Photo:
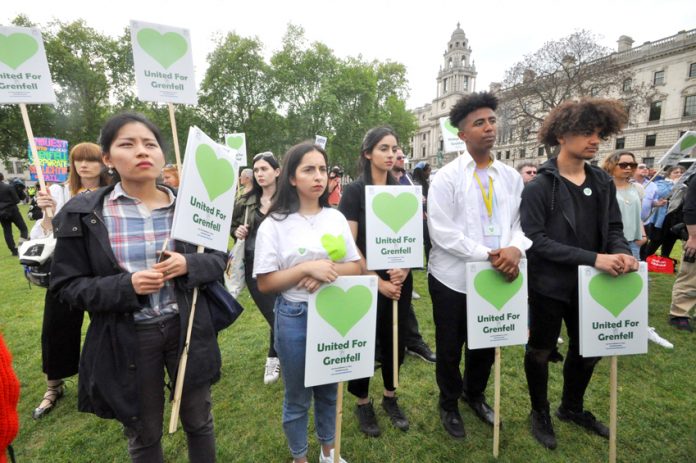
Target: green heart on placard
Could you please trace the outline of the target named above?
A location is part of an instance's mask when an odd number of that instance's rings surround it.
[[[298,248],[298,251],[300,255],[304,255],[306,251],[306,248]]]
[[[329,286],[323,289],[317,294],[316,303],[317,310],[320,316],[340,333],[344,337],[368,312],[372,303],[372,293],[368,287],[361,285],[357,285],[352,287],[347,291],[335,286]]]
[[[474,286],[477,293],[492,305],[499,311],[503,308],[508,301],[520,290],[523,282],[522,274],[518,274],[517,278],[511,282],[507,281],[503,273],[494,270],[488,269],[479,272],[474,279]]]
[[[680,151],[682,152],[690,148],[695,145],[696,145],[696,136],[692,135],[688,135],[680,144]]]
[[[240,136],[232,136],[227,138],[226,144],[231,148],[236,150],[240,149],[243,144],[244,140],[244,137]]]
[[[205,188],[211,201],[232,188],[235,180],[235,172],[233,167],[226,159],[218,159],[213,148],[206,144],[200,144],[196,150],[196,166]]]
[[[23,33],[14,33],[7,36],[0,34],[0,62],[4,63],[13,69],[17,69],[22,64],[36,54],[39,48],[38,43],[34,38],[27,34]]]
[[[321,241],[323,248],[328,252],[329,258],[333,261],[338,261],[344,258],[346,254],[346,246],[344,238],[341,234],[337,235],[325,234],[321,237]]]
[[[178,33],[173,32],[169,32],[162,34],[155,30],[150,28],[143,28],[137,34],[137,41],[143,50],[166,69],[185,55],[188,49],[188,45],[186,39]]]
[[[451,124],[448,118],[444,123],[445,129],[454,135],[458,137],[459,129],[451,125]]]
[[[414,194],[405,192],[395,196],[389,193],[383,192],[375,196],[372,203],[373,210],[377,217],[396,233],[414,216],[418,208],[419,202]]]
[[[590,281],[589,286],[589,292],[592,298],[615,317],[618,317],[628,305],[636,299],[642,290],[643,286],[643,281],[640,275],[636,273],[630,273],[614,277],[605,273],[596,274]]]

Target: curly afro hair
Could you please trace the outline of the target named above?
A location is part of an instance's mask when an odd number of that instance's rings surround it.
[[[620,132],[629,119],[622,103],[618,100],[606,99],[587,98],[579,101],[567,101],[552,110],[546,117],[538,134],[538,141],[553,147],[559,145],[558,138],[568,134],[580,135],[590,134],[599,129],[599,136],[604,139],[613,134]]]
[[[481,108],[489,108],[495,111],[498,105],[498,98],[490,92],[482,92],[478,93],[473,93],[463,97],[452,107],[449,116],[450,122],[452,126],[458,128],[459,123],[470,113]]]

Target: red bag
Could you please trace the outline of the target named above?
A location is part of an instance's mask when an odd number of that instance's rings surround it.
[[[676,261],[673,259],[661,256],[655,255],[649,255],[646,259],[648,266],[648,272],[675,274]]]

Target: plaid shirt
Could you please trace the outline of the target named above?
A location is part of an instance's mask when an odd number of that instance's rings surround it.
[[[175,197],[169,189],[163,189],[168,195],[170,200],[167,206],[150,211],[139,199],[127,195],[119,182],[111,193],[104,198],[102,211],[112,249],[119,264],[124,270],[131,273],[151,268],[157,261],[157,252],[161,250],[164,242],[170,235],[174,212]],[[178,309],[173,281],[169,280],[160,291],[149,295],[149,305],[134,313],[135,323],[146,323],[162,316],[178,313]],[[170,239],[167,249],[174,250],[174,242]]]

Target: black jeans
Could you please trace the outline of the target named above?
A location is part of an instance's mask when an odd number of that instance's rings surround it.
[[[491,348],[470,350],[468,346],[464,349],[465,369],[463,377],[460,371],[460,366],[463,348],[467,338],[467,299],[466,294],[455,291],[445,286],[429,273],[428,278],[429,289],[432,300],[436,337],[436,378],[440,393],[440,405],[444,410],[453,411],[458,408],[457,401],[464,390],[471,400],[482,400],[494,360],[495,350]]]
[[[5,241],[10,251],[14,251],[16,248],[12,230],[12,224],[16,225],[20,232],[21,238],[28,239],[28,230],[25,222],[17,206],[13,206],[4,210],[8,217],[9,218],[0,220],[0,224],[2,227]]]
[[[584,358],[579,355],[579,335],[578,330],[579,320],[577,292],[569,303],[547,297],[529,289],[530,335],[524,363],[532,409],[539,411],[549,411],[548,392],[548,356],[555,347],[560,333],[562,320],[565,322],[569,340],[569,346],[563,370],[564,381],[561,405],[568,410],[579,412],[583,410],[584,395],[596,365],[602,357],[592,357]]]
[[[393,301],[378,293],[377,307],[376,336],[381,347],[382,361],[381,369],[384,388],[389,391],[395,390],[393,382],[393,329],[392,325]],[[398,302],[398,366],[403,363],[405,352],[405,331],[408,309],[411,304],[413,285],[413,278],[410,271],[408,276],[404,282],[401,291],[401,297]],[[359,398],[368,398],[369,388],[370,377],[348,381],[348,388],[349,392]],[[380,271],[379,276],[384,279],[388,278],[387,274]]]
[[[75,375],[78,371],[80,354],[81,332],[84,316],[84,312],[59,301],[52,291],[46,290],[44,312],[41,336],[42,358],[42,367],[49,380],[58,380]]]
[[[253,300],[268,323],[270,328],[270,342],[267,357],[278,357],[274,347],[274,307],[276,298],[276,294],[269,294],[261,293],[258,288],[256,279],[252,277],[253,271],[253,264],[254,254],[245,252],[245,281],[250,294]]]

